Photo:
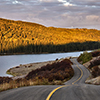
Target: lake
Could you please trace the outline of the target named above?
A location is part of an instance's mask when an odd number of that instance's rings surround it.
[[[6,71],[10,68],[17,66],[21,64],[25,64],[38,62],[42,62],[46,61],[55,60],[58,58],[58,59],[68,57],[72,56],[70,57],[77,57],[82,53],[84,52],[82,51],[78,52],[74,52],[62,53],[58,53],[44,54],[33,54],[19,55],[14,55],[0,56],[0,76],[11,76],[7,74],[6,75]],[[88,52],[90,52],[89,50]]]

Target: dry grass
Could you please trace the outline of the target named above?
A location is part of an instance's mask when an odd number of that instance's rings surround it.
[[[0,84],[0,92],[3,91],[10,89],[12,89],[26,86],[40,85],[62,85],[64,81],[65,82],[67,80],[61,81],[54,80],[51,82],[49,82],[48,79],[43,78],[45,79],[41,80],[40,79],[34,80],[30,80],[32,79],[28,80],[24,79],[18,82],[16,81],[11,81],[8,83],[6,83]]]
[[[37,69],[29,73],[26,77],[22,79],[23,78],[14,79],[16,80],[12,80],[5,82],[7,81],[4,81],[2,80],[6,78],[1,78],[0,89],[0,91],[2,91],[10,89],[17,88],[25,86],[40,85],[61,85],[65,82],[69,80],[74,74],[74,72],[71,66],[72,62],[68,59],[65,59],[59,62],[56,62],[50,65],[51,64],[47,64],[47,65],[42,67],[39,69]],[[7,79],[9,79],[8,77]]]

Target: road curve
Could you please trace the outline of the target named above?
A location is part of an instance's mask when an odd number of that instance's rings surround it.
[[[48,85],[42,86],[44,85],[38,86],[33,86],[23,87],[15,89],[8,90],[3,92],[0,92],[0,100],[100,100],[100,88],[99,84],[98,86],[95,85],[85,84],[85,81],[89,75],[89,71],[82,65],[77,62],[76,58],[72,59],[71,59],[74,64],[72,66],[74,70],[74,75],[72,79],[67,82],[64,83],[66,84],[61,86],[59,85]]]

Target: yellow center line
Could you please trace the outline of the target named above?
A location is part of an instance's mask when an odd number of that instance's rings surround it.
[[[78,66],[77,66],[80,70],[81,71],[81,75],[77,80],[72,83],[73,84],[74,84],[82,78],[83,74],[83,73],[82,69]]]
[[[50,93],[46,99],[46,100],[50,100],[51,96],[58,90],[61,88],[69,86],[72,86],[70,85],[63,85],[65,86],[61,86],[55,89]]]
[[[46,99],[46,100],[50,100],[50,99],[55,92],[60,89],[64,87],[70,86],[72,85],[63,85],[65,86],[61,86],[56,88],[52,91],[51,92]],[[81,72],[81,76],[75,81],[71,84],[73,85],[82,78],[83,74],[83,72],[81,68],[77,65],[77,66]]]
[[[81,75],[77,80],[72,83],[73,84],[74,84],[82,78],[83,74],[83,72],[81,68],[77,65],[77,68],[81,71]]]

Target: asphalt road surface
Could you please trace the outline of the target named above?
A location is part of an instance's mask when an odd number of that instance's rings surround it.
[[[23,87],[15,89],[8,90],[3,92],[0,92],[0,100],[100,100],[100,87],[99,85],[95,85],[85,84],[85,80],[87,79],[89,75],[89,71],[82,65],[78,63],[76,59],[74,58],[75,59],[71,59],[74,64],[73,63],[74,74],[73,78],[67,82],[65,82],[65,85],[58,85],[60,86],[56,85],[48,85],[42,86],[44,85],[38,86],[33,86]]]

